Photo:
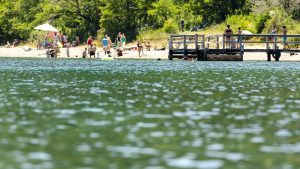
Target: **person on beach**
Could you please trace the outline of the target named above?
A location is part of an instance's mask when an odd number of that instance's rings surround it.
[[[145,43],[146,50],[149,51],[151,50],[151,45],[149,41],[148,41],[146,45]]]
[[[57,44],[59,41],[59,37],[57,33],[55,31],[54,36],[54,42],[52,43]]]
[[[107,54],[110,54],[111,52],[111,47],[113,43],[112,42],[110,37],[108,35],[107,38],[108,42],[107,49]]]
[[[122,47],[121,40],[122,42],[122,36],[121,32],[119,32],[117,38],[115,40],[115,44],[116,48]]]
[[[89,48],[88,47],[88,51],[89,53],[91,59],[93,55],[95,59],[96,53],[96,45],[91,44]]]
[[[76,44],[76,46],[79,46],[80,44],[80,39],[77,35],[75,38]]]
[[[287,43],[287,30],[286,26],[282,26],[282,32],[284,36],[283,35],[283,40],[284,48],[285,50],[287,46],[289,49],[289,45]]]
[[[70,57],[70,46],[72,46],[68,43],[65,45],[66,49],[66,53],[67,57]]]
[[[185,23],[183,19],[181,19],[180,23],[182,32],[186,31],[184,30],[185,26]]]
[[[94,54],[95,52],[94,59],[96,56],[97,47],[96,44],[94,44],[92,50],[93,48]]]
[[[54,58],[57,58],[58,54],[60,51],[58,46],[54,46],[53,50],[54,48]]]
[[[11,46],[10,42],[8,40],[5,46],[5,48],[10,48]]]
[[[87,49],[86,47],[82,54],[82,58],[86,58],[87,56]]]
[[[126,42],[126,37],[124,33],[123,32],[121,40],[122,44],[122,47],[125,48]]]
[[[39,50],[42,48],[42,44],[39,39],[38,41],[37,39],[36,49]]]
[[[138,56],[141,57],[141,53],[143,49],[142,43],[139,41],[137,41],[137,44]]]
[[[68,36],[67,35],[63,35],[63,44],[65,48],[67,44],[68,46],[69,41],[68,43]],[[69,45],[69,47],[70,47],[70,46]]]
[[[64,41],[64,37],[63,39],[64,35],[65,34],[61,33],[59,35],[59,41],[61,44],[62,48],[64,48],[65,42]]]
[[[17,47],[19,43],[19,40],[17,39],[15,39],[13,43],[13,47]]]
[[[225,46],[226,48],[229,47],[230,49],[231,45],[231,41],[232,29],[231,30],[230,25],[227,25],[227,26],[224,32],[226,40],[225,42]]]
[[[48,37],[46,36],[42,44],[42,47],[45,49],[49,48],[48,47]]]
[[[106,34],[102,40],[102,43],[103,49],[105,56],[107,53],[108,45],[108,41],[107,36]]]
[[[93,41],[92,36],[88,36],[90,37],[87,39],[87,45],[90,46],[91,46]]]

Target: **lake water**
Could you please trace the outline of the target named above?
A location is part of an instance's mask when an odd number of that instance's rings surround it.
[[[108,61],[60,59],[56,60],[35,59],[0,58],[0,169],[217,169],[221,168],[228,169],[238,168],[243,169],[296,169],[300,167],[300,62],[203,62],[181,61]]]

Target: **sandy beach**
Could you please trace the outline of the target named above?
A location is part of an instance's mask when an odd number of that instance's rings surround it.
[[[34,49],[31,48],[28,52],[28,47],[24,46],[26,47],[5,48],[0,48],[0,57],[29,57],[46,58],[46,51],[48,51],[44,49],[40,50]],[[153,50],[149,51],[144,51],[144,54],[140,57],[138,56],[138,52],[135,50],[124,50],[123,52],[123,56],[117,58],[116,51],[112,51],[112,56],[119,59],[125,58],[123,59],[159,59],[157,58],[163,59],[167,59],[168,55],[168,50],[158,51]],[[74,47],[70,48],[70,58],[82,58],[82,54],[84,50],[84,46],[80,47]],[[67,58],[67,53],[66,48],[61,48],[59,53],[58,58]],[[104,57],[105,55],[103,51],[103,50],[98,48],[96,53],[99,53],[100,57]]]
[[[29,51],[27,51],[28,47],[20,46],[22,47],[8,48],[0,48],[0,57],[25,57],[42,58],[46,58],[46,50],[42,50],[32,49]],[[152,49],[149,51],[144,51],[144,55],[141,57],[138,56],[138,52],[135,50],[124,50],[123,55],[124,56],[118,57],[117,57],[116,53],[114,50],[113,55],[116,59],[159,59],[157,58],[164,59],[168,59],[168,49],[164,50],[158,51]],[[267,59],[267,54],[265,53],[245,53],[244,58],[244,60],[253,60],[266,61]],[[70,48],[70,58],[82,58],[82,53],[84,50],[84,46],[80,46],[82,47],[76,47]],[[300,61],[300,54],[291,55],[288,53],[282,53],[282,55],[280,59],[282,61]],[[67,58],[67,53],[65,48],[61,48],[59,56],[58,54],[58,58]],[[105,57],[103,50],[98,48],[96,53],[99,53],[100,57]]]

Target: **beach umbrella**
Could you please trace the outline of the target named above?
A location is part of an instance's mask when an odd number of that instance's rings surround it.
[[[47,23],[40,25],[34,28],[35,30],[39,30],[53,32],[59,32],[58,29]]]

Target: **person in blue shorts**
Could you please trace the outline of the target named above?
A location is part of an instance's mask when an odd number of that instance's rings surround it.
[[[106,34],[102,41],[103,50],[106,56],[107,53],[108,45],[109,42],[107,38],[107,36]]]
[[[283,39],[284,49],[286,49],[286,47],[289,47],[287,43],[287,30],[286,26],[282,26],[282,32],[284,36],[283,35]]]

